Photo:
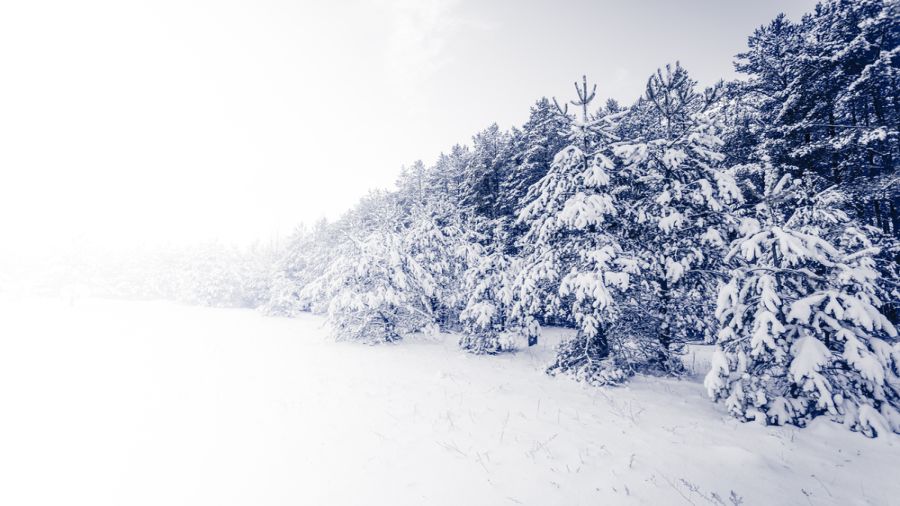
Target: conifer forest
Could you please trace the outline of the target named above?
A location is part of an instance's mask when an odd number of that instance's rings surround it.
[[[372,189],[340,217],[302,225],[281,240],[233,246],[225,242],[129,250],[102,262],[86,254],[59,268],[38,265],[0,274],[0,454],[0,471],[21,495],[5,504],[73,503],[97,497],[104,504],[713,504],[900,504],[900,41],[900,3],[896,0],[823,0],[801,18],[775,17],[745,36],[745,48],[732,58],[737,77],[701,86],[686,62],[661,60],[629,104],[604,97],[613,75],[601,72],[553,77],[571,83],[568,94],[535,97],[522,124],[503,129],[482,109],[484,128],[465,143],[448,142],[439,158],[404,164],[392,189]],[[26,274],[40,281],[23,289]]]

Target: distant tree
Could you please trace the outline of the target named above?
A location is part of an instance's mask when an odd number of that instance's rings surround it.
[[[505,173],[498,191],[499,213],[504,216],[514,217],[525,203],[526,196],[531,186],[538,182],[549,170],[555,154],[568,144],[567,133],[569,129],[569,117],[558,114],[552,102],[546,98],[542,98],[532,106],[529,118],[513,141],[514,159],[512,168]]]
[[[304,289],[314,280],[322,275],[333,259],[347,250],[350,245],[348,236],[338,232],[336,225],[322,219],[310,230],[300,228],[292,235],[279,258],[275,261],[270,280],[269,299],[261,305],[262,312],[274,316],[293,316],[312,309],[317,300],[310,291],[304,293]]]
[[[429,171],[428,184],[435,194],[441,196],[457,207],[462,207],[464,196],[464,180],[466,168],[472,155],[469,147],[457,144],[452,147],[449,154],[441,154],[435,164]]]
[[[477,215],[490,219],[498,217],[498,204],[497,200],[504,171],[512,165],[511,158],[511,135],[500,130],[497,124],[494,124],[473,137],[473,147],[464,171],[462,186],[462,204],[463,208]]]

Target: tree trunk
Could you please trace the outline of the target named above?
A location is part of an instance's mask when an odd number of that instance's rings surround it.
[[[890,211],[892,226],[892,232],[895,237],[900,237],[900,215],[899,215],[894,201],[890,201]]]
[[[888,232],[887,228],[883,222],[882,218],[882,214],[881,210],[880,201],[876,199],[873,202],[873,208],[875,221],[875,225],[883,230],[883,231]]]

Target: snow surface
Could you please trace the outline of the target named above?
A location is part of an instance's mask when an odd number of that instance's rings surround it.
[[[696,375],[687,381],[640,378],[621,388],[594,388],[541,373],[563,331],[549,328],[537,347],[498,357],[473,356],[456,351],[454,336],[375,346],[331,342],[317,317],[267,318],[251,311],[198,308],[168,303],[0,299],[0,504],[180,505],[231,504],[425,505],[729,504],[732,490],[747,504],[890,504],[900,496],[900,439],[893,436],[870,440],[823,419],[802,430],[739,423],[708,399],[699,381],[710,359],[709,349],[692,348],[687,360]]]

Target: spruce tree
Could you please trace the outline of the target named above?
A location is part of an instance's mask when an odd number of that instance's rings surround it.
[[[520,333],[521,325],[512,318],[512,308],[514,301],[514,291],[515,273],[518,267],[518,262],[504,252],[502,233],[498,231],[483,238],[484,244],[474,243],[471,251],[472,255],[469,259],[470,266],[466,271],[462,288],[466,298],[465,304],[460,314],[462,325],[462,334],[459,344],[462,349],[477,354],[493,354],[514,349],[516,336]]]
[[[722,166],[720,127],[707,112],[716,101],[720,86],[698,93],[694,82],[678,63],[650,76],[642,106],[629,112],[643,116],[641,132],[621,130],[633,136],[614,145],[617,162],[617,196],[623,200],[622,213],[629,225],[622,229],[620,244],[637,262],[639,274],[634,278],[625,309],[628,324],[651,321],[650,325],[620,329],[625,333],[647,332],[644,342],[657,341],[658,347],[646,351],[657,356],[649,359],[665,370],[680,370],[680,361],[670,356],[682,343],[712,338],[714,322],[710,293],[714,292],[720,277],[719,272],[726,245],[735,223],[728,210],[740,204],[743,197],[732,174]]]
[[[614,236],[605,230],[617,213],[615,198],[609,193],[611,162],[608,154],[611,117],[594,118],[589,108],[596,94],[596,86],[589,88],[586,79],[575,85],[578,98],[570,103],[581,109],[580,117],[568,120],[572,125],[568,145],[556,155],[549,171],[528,193],[528,203],[520,212],[519,221],[528,228],[522,242],[525,257],[520,281],[519,314],[523,319],[560,314],[570,315],[576,325],[577,335],[559,347],[555,361],[547,371],[553,374],[563,371],[590,383],[601,384],[620,381],[625,375],[617,358],[617,354],[608,339],[608,329],[617,313],[614,291],[628,287],[628,275],[622,268],[628,265]],[[557,105],[559,115],[568,116],[568,108]]]
[[[705,384],[712,399],[723,401],[731,414],[743,420],[759,420],[766,423],[804,426],[814,417],[827,416],[869,436],[900,430],[900,346],[895,328],[880,311],[879,274],[872,257],[877,253],[862,228],[836,206],[845,198],[834,187],[817,191],[809,175],[805,184],[786,173],[779,181],[777,172],[768,165],[765,191],[754,216],[744,217],[741,226],[742,237],[734,243],[727,257],[732,269],[729,280],[719,292],[716,314],[720,324],[716,351]]]
[[[396,195],[375,192],[362,202],[366,204],[340,221],[336,231],[347,238],[345,250],[336,255],[321,275],[303,288],[301,297],[316,301],[313,307],[324,310],[336,339],[373,343],[396,341],[406,334],[435,328],[436,316],[431,301],[437,290],[436,282],[431,273],[411,253],[403,238],[402,209],[398,205]]]
[[[541,98],[531,108],[529,118],[513,140],[514,158],[514,166],[505,174],[499,189],[500,215],[514,217],[524,204],[529,188],[541,179],[549,170],[555,154],[568,144],[567,134],[569,117],[557,113],[552,102],[546,98]]]

